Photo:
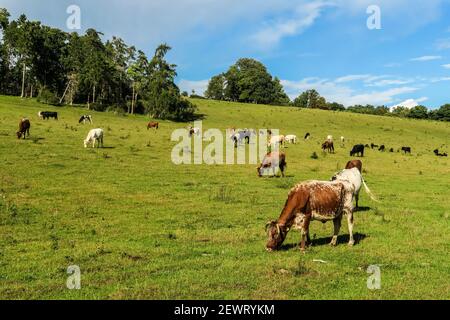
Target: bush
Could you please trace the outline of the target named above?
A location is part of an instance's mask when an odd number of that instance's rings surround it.
[[[99,103],[95,102],[97,103],[92,103],[89,105],[89,109],[92,110],[100,112],[104,112],[107,108],[107,106],[108,105]]]
[[[49,89],[45,88],[41,90],[37,98],[37,101],[41,103],[52,105],[61,105],[59,104],[59,100],[56,95],[56,94],[50,91]]]

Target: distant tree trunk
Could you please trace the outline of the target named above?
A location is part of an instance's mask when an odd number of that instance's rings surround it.
[[[134,114],[137,103],[138,94],[136,91],[134,99],[134,105],[132,110],[132,114]]]
[[[90,110],[90,94],[88,94],[87,105],[87,109]]]
[[[30,93],[30,98],[33,98],[33,84],[31,84]]]
[[[62,103],[70,86],[71,85],[71,81],[69,81],[63,94],[60,100],[60,104]]]
[[[96,93],[96,87],[94,83],[93,90],[93,94],[92,103],[95,103]]]
[[[135,85],[133,82],[132,91],[133,89],[132,94],[131,109],[129,113],[133,114],[134,109],[135,97]]]
[[[26,66],[24,62],[23,66],[23,70],[22,85],[21,98],[24,98],[25,94],[25,80]]]

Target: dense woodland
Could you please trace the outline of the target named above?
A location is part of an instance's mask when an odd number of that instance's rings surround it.
[[[169,63],[165,57],[170,48],[167,44],[162,44],[156,49],[153,57],[148,58],[144,52],[126,44],[122,39],[115,37],[104,42],[101,33],[93,29],[88,29],[84,34],[70,33],[46,26],[36,21],[29,21],[25,15],[21,15],[17,20],[11,20],[8,11],[0,8],[0,94],[20,96],[24,98],[36,97],[41,102],[57,105],[68,105],[81,104],[98,111],[114,110],[120,112],[148,114],[156,118],[183,121],[192,120],[195,116],[196,107],[186,98],[187,92],[181,93],[175,82],[176,75],[176,65]],[[211,78],[204,97],[210,99],[251,103],[293,106],[303,108],[315,108],[327,110],[450,121],[450,104],[446,104],[439,109],[430,111],[425,106],[418,106],[412,109],[399,107],[392,111],[384,106],[353,106],[346,108],[341,104],[327,101],[315,90],[309,90],[300,94],[294,101],[290,101],[277,77],[273,77],[261,62],[248,58],[241,58],[225,72]],[[201,97],[194,94],[190,97]]]

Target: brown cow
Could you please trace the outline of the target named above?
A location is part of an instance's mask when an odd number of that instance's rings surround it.
[[[159,127],[159,123],[157,122],[149,122],[147,126],[148,131],[151,127],[152,128],[158,129]]]
[[[29,120],[25,118],[19,122],[19,131],[16,133],[19,140],[23,134],[23,139],[25,139],[26,135],[30,136],[30,129],[31,125]]]
[[[335,149],[334,151],[334,143],[331,141],[327,141],[329,140],[325,141],[322,145],[322,150],[325,152],[327,149],[329,153],[334,153]]]
[[[362,172],[362,161],[358,160],[352,160],[347,162],[345,169],[359,168],[358,169],[361,174]]]
[[[278,167],[281,171],[282,176],[284,177],[284,172],[285,168],[287,165],[286,160],[286,156],[284,152],[272,152],[267,154],[264,158],[262,162],[257,168],[258,176],[262,177],[264,169],[271,168],[273,169],[273,175],[275,175],[276,167]]]
[[[288,198],[278,220],[269,222],[266,226],[268,230],[268,235],[269,239],[265,247],[269,251],[277,250],[284,240],[288,232],[292,227],[301,231],[301,239],[300,248],[304,252],[306,237],[309,242],[309,225],[312,220],[317,220],[323,223],[332,220],[334,224],[334,233],[330,245],[336,246],[336,244],[343,214],[347,214],[347,218],[350,237],[349,244],[350,246],[354,244],[353,233],[353,207],[352,202],[354,187],[352,183],[344,180],[331,182],[321,181],[307,181],[299,184],[290,191]]]

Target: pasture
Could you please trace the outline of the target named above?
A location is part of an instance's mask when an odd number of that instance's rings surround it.
[[[277,128],[284,134],[296,134],[299,140],[297,145],[287,145],[287,178],[257,178],[256,165],[174,165],[171,161],[171,149],[177,143],[169,141],[172,131],[189,124],[159,121],[159,130],[147,130],[148,117],[91,112],[94,124],[78,124],[79,117],[89,111],[74,107],[53,107],[13,97],[0,97],[0,298],[5,299],[450,299],[450,167],[448,158],[435,157],[434,148],[449,152],[450,123],[433,122],[281,107],[194,100],[204,117],[202,129],[215,128]],[[298,248],[300,233],[294,230],[289,233],[280,251],[269,253],[264,250],[267,239],[264,227],[267,221],[278,218],[289,191],[297,182],[310,179],[327,180],[350,160],[349,151],[355,143],[372,143],[396,149],[394,153],[366,149],[363,165],[364,178],[381,203],[373,202],[362,189],[359,202],[363,209],[355,213],[355,247],[347,247],[348,235],[346,223],[342,225],[337,248],[328,245],[333,229],[332,223],[313,222],[310,227],[313,244],[303,255]],[[103,127],[105,149],[84,149],[83,142],[89,129]],[[379,265],[381,270],[381,290],[369,290],[366,285],[368,265]],[[81,290],[66,289],[67,269],[72,264],[81,268]],[[15,134],[20,119],[25,116],[31,120],[31,137],[19,141]],[[335,154],[323,154],[320,146],[329,133],[335,137]],[[58,111],[59,120],[39,120],[37,114],[41,110]],[[412,155],[405,155],[396,151],[403,146],[412,146]],[[306,132],[312,133],[310,141],[302,141]],[[340,146],[339,136],[346,137],[345,147]],[[315,151],[319,159],[310,158]]]

